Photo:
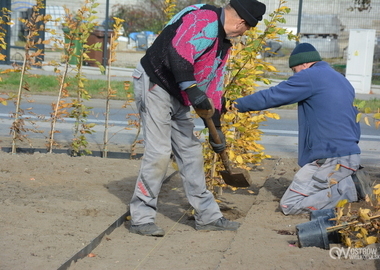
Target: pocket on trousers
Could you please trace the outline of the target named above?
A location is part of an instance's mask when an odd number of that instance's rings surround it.
[[[140,70],[136,69],[135,69],[132,74],[133,79],[134,95],[135,100],[137,108],[140,110],[141,109],[142,99],[143,90],[144,86],[143,77],[144,72]]]
[[[322,163],[319,163],[319,160],[316,161],[316,163],[319,167],[315,172],[312,177],[313,181],[313,187],[317,189],[322,190],[329,188],[333,183],[331,183],[330,178],[333,174],[333,170],[335,166],[336,162],[334,159],[324,159]]]
[[[132,77],[135,79],[140,79],[143,73],[143,71],[136,69],[135,68],[132,74]]]

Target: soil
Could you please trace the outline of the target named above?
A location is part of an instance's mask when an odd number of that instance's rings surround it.
[[[11,154],[0,150],[0,269],[8,270],[19,269],[114,269],[299,269],[378,269],[380,260],[332,259],[328,250],[315,247],[298,248],[295,225],[309,221],[308,215],[285,216],[279,211],[278,202],[299,167],[293,158],[272,157],[253,169],[250,173],[255,182],[250,188],[233,190],[229,188],[215,191],[217,199],[226,218],[242,222],[238,232],[199,232],[194,229],[194,221],[178,175],[173,168],[169,168],[168,175],[159,198],[157,222],[166,232],[166,236],[161,238],[142,236],[128,233],[129,222],[124,220],[128,203],[132,195],[140,163],[139,159],[105,158],[90,156],[72,157],[66,154],[28,153]],[[380,182],[379,167],[367,167],[373,180]],[[1,146],[10,146],[9,139],[5,138],[1,141]],[[111,151],[120,151],[120,147],[114,147]],[[115,225],[116,219],[123,222]],[[97,237],[106,231],[103,238]],[[82,255],[76,254],[84,248]]]

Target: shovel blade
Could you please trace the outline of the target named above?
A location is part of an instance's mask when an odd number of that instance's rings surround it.
[[[226,170],[218,172],[221,174],[221,175],[223,179],[226,184],[235,187],[248,187],[252,185],[251,179],[249,174],[248,171],[240,168],[234,168],[230,170],[232,171],[230,172],[226,171]]]

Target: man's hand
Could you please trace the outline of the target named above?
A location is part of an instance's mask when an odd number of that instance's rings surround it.
[[[225,137],[222,131],[218,128],[216,129],[219,137],[222,143],[220,144],[215,143],[210,133],[209,136],[209,142],[212,147],[213,151],[216,153],[221,153],[226,147],[226,142]]]
[[[193,86],[193,87],[188,88],[185,90],[188,96],[189,100],[194,108],[202,109],[207,110],[211,110],[212,108],[211,104],[208,98],[204,92],[200,90],[197,86]]]

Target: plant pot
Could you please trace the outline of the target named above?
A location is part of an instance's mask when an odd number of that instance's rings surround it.
[[[336,231],[328,233],[326,229],[329,227],[334,226],[336,222],[334,220],[330,220],[331,218],[335,218],[335,213],[333,209],[325,209],[321,210],[311,211],[311,221],[296,225],[296,232],[298,240],[298,245],[300,248],[305,247],[317,247],[325,249],[330,249],[330,243],[340,243],[339,235]]]

